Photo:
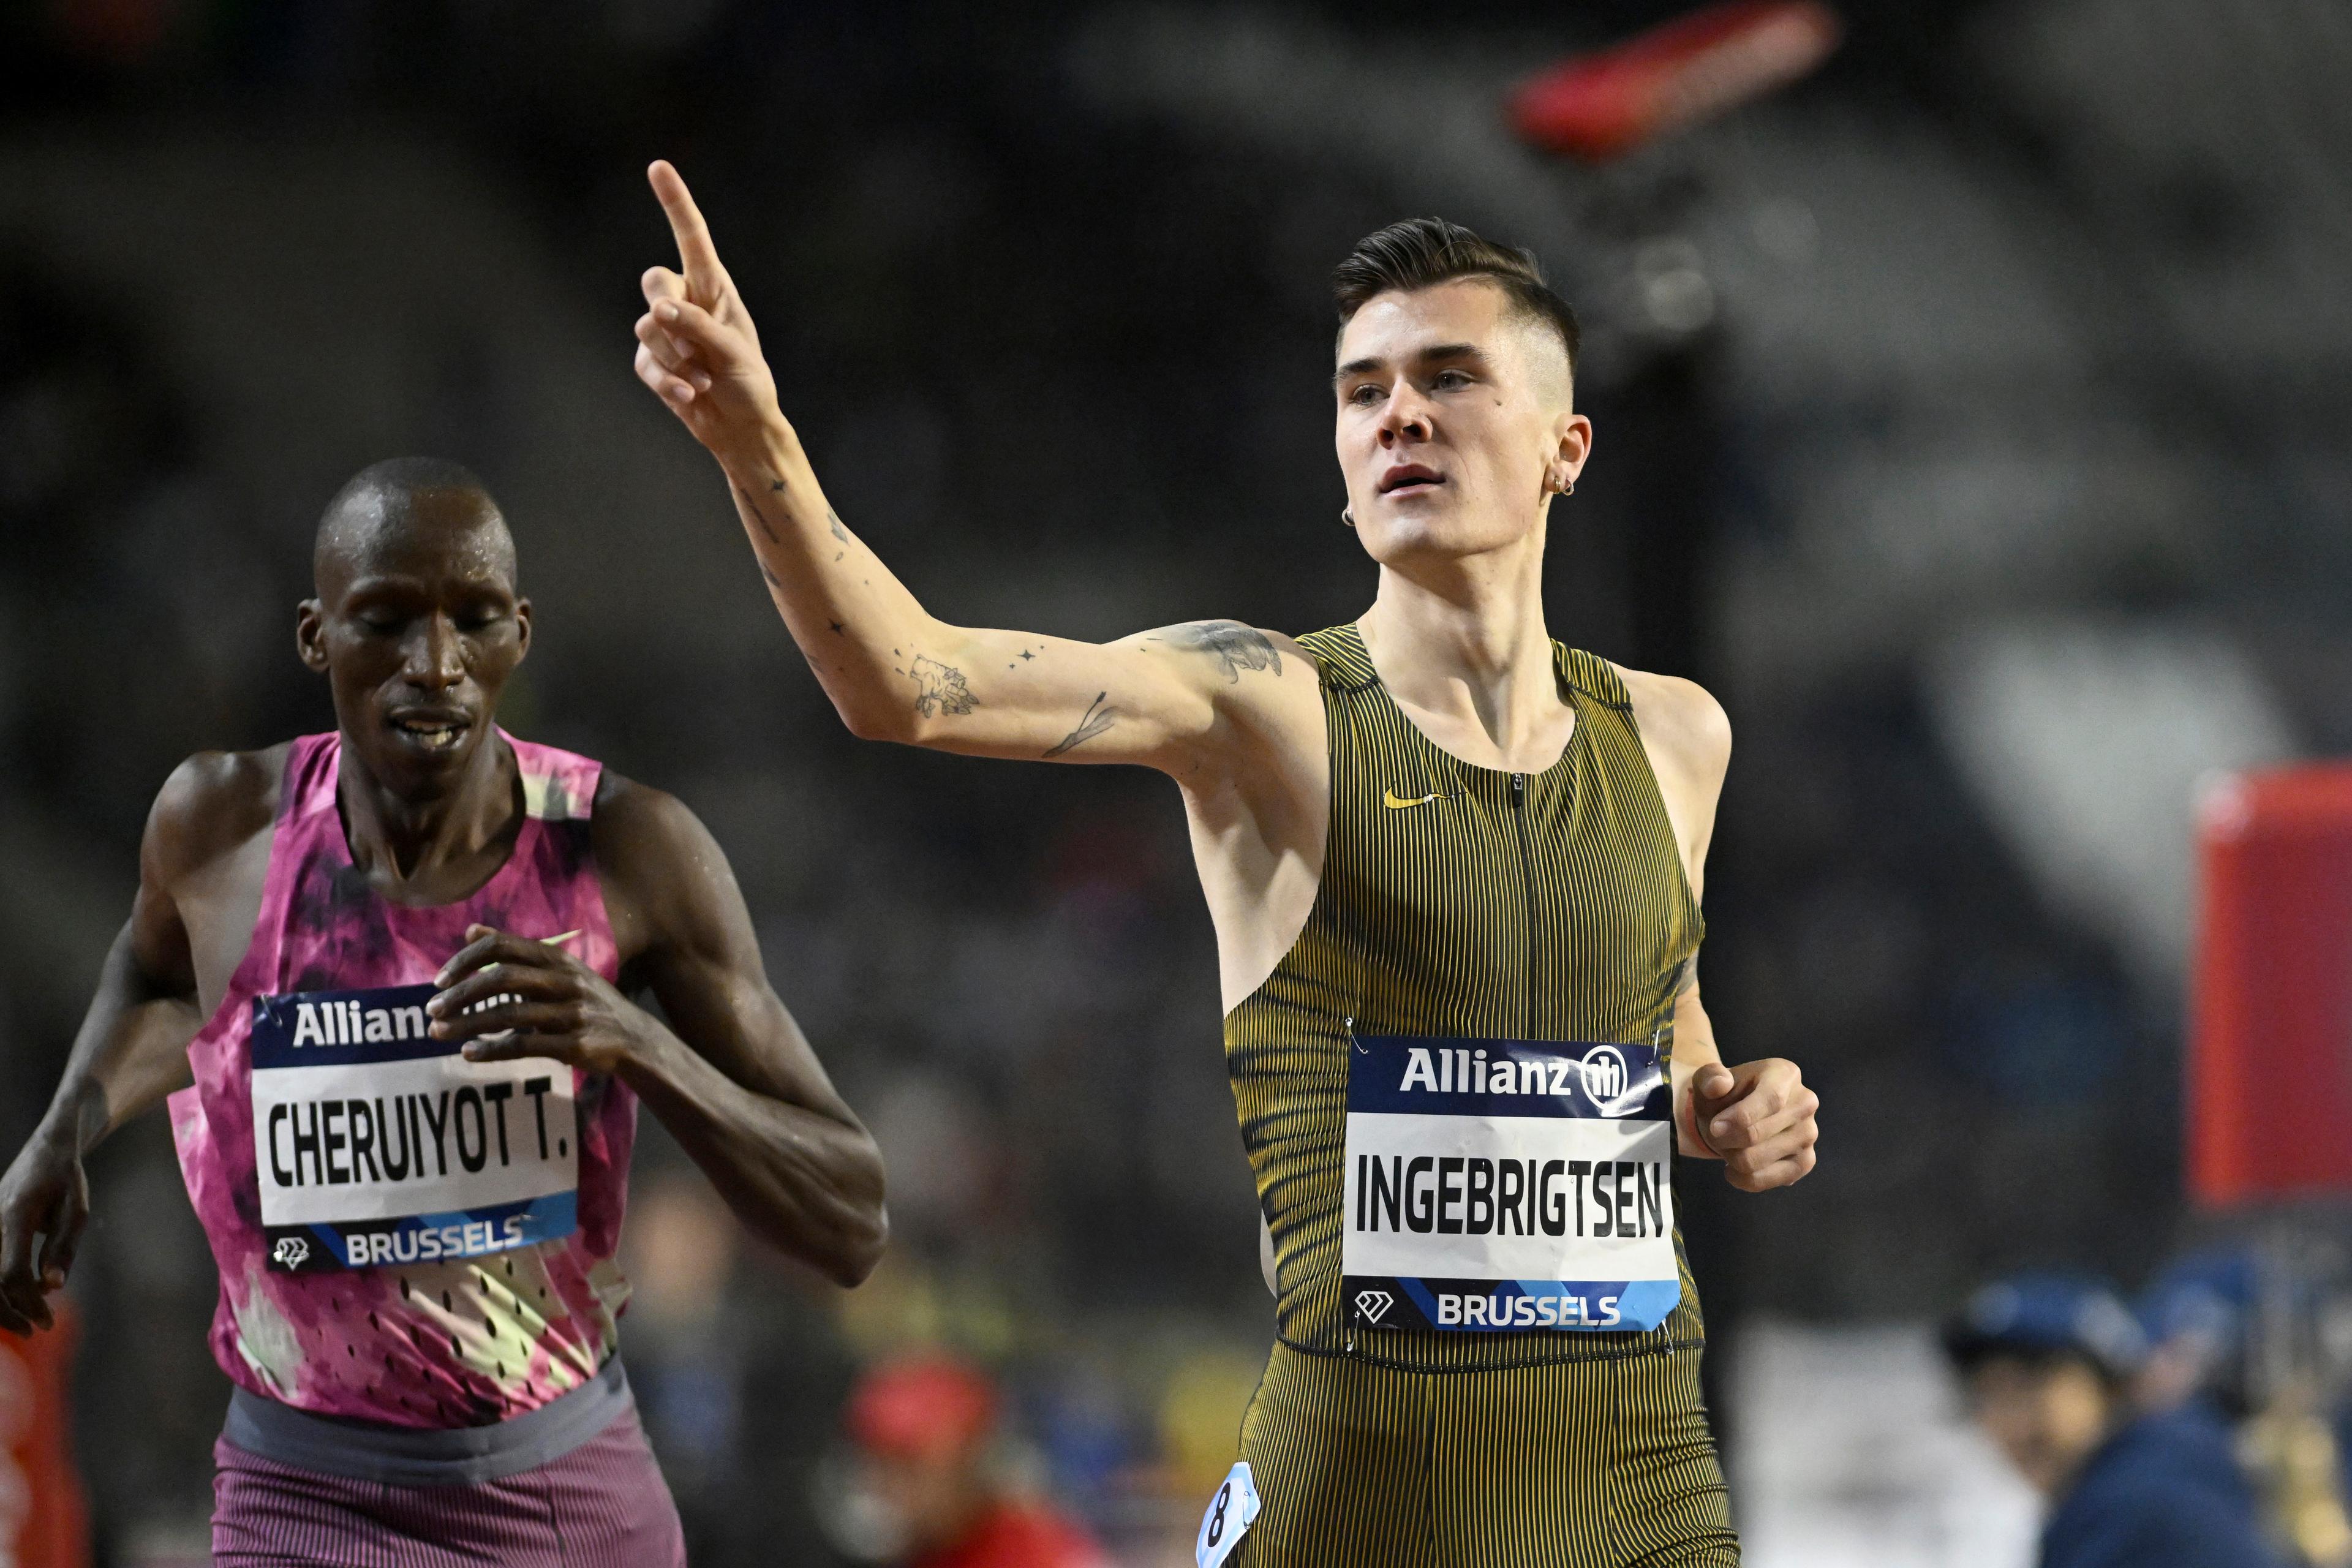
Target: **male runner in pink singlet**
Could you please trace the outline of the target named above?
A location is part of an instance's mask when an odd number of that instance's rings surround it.
[[[614,1340],[628,1287],[614,1265],[637,1103],[647,1102],[754,1232],[846,1285],[869,1272],[885,1241],[880,1158],[766,980],[747,910],[718,846],[676,799],[494,727],[498,696],[531,640],[508,527],[477,479],[452,463],[404,458],[365,469],[330,503],[315,547],[316,594],[297,618],[299,656],[330,680],[339,728],[259,752],[194,756],[168,780],[147,823],[134,911],[114,945],[51,1110],[0,1184],[0,1328],[46,1327],[88,1212],[81,1158],[103,1135],[167,1096],[184,1177],[222,1275],[212,1349],[236,1387],[216,1458],[214,1550],[216,1563],[656,1565],[684,1561],[677,1516],[636,1418]],[[628,999],[649,989],[667,1025]]]

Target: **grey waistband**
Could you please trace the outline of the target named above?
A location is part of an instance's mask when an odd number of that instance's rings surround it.
[[[622,1363],[615,1355],[594,1378],[539,1408],[489,1426],[441,1429],[407,1428],[353,1418],[315,1415],[238,1388],[234,1389],[222,1436],[232,1446],[270,1461],[352,1479],[402,1486],[457,1485],[499,1479],[550,1462],[582,1446],[635,1406]]]

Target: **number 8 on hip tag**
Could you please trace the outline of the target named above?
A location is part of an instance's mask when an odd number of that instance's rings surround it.
[[[1196,1568],[1222,1568],[1260,1511],[1260,1500],[1255,1488],[1250,1464],[1237,1461],[1213,1498],[1203,1519],[1196,1542]]]

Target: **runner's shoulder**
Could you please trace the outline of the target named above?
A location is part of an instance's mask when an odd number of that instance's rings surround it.
[[[602,772],[590,820],[591,846],[624,967],[652,951],[725,952],[734,931],[749,920],[724,852],[694,811],[676,795],[605,769]]]
[[[1320,665],[1313,654],[1293,637],[1232,619],[1205,619],[1174,624],[1135,634],[1116,645],[1162,661],[1186,689],[1208,699],[1216,711],[1240,721],[1241,730],[1320,734],[1319,704]]]
[[[688,885],[716,877],[731,880],[731,872],[714,837],[687,804],[668,792],[629,778],[608,767],[601,772],[591,816],[591,844],[599,871],[609,890],[617,889],[640,910],[667,909]]]
[[[1720,779],[1727,764],[1732,741],[1730,721],[1721,703],[1703,687],[1690,679],[1633,669],[1612,662],[1611,666],[1626,688],[1637,726],[1647,745],[1664,753],[1695,777]]]
[[[211,751],[195,753],[178,765],[165,780],[151,810],[142,844],[142,869],[170,882],[248,844],[256,835],[269,830],[277,816],[289,742],[254,751]]]
[[[1123,638],[1116,645],[1144,653],[1176,656],[1180,667],[1220,684],[1244,684],[1244,676],[1289,677],[1302,669],[1311,675],[1317,667],[1309,654],[1292,637],[1233,619],[1206,617],[1154,627]]]
[[[1299,671],[1308,678],[1310,685],[1319,679],[1321,665],[1318,657],[1293,635],[1268,629],[1262,631],[1285,659],[1285,671],[1288,672],[1294,662]]]
[[[601,868],[607,873],[657,871],[677,862],[681,857],[695,858],[713,845],[712,837],[691,808],[671,793],[627,777],[608,767],[601,770],[591,817],[593,845]]]

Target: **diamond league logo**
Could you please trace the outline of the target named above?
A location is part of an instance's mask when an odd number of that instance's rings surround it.
[[[300,1237],[284,1237],[276,1243],[273,1251],[273,1259],[287,1270],[299,1269],[308,1258],[310,1249],[308,1242]]]
[[[1354,1301],[1359,1311],[1368,1322],[1377,1325],[1392,1304],[1393,1299],[1389,1293],[1376,1289],[1367,1289],[1359,1292]]]

